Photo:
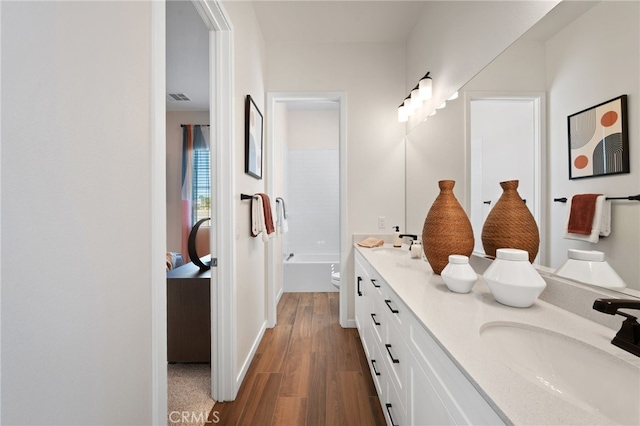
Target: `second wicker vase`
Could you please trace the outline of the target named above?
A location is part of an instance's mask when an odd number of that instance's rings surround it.
[[[526,250],[529,254],[529,260],[532,264],[539,250],[539,231],[533,216],[517,191],[519,180],[500,182],[503,193],[487,217],[482,230],[481,238],[485,253],[490,256],[495,257],[497,248],[512,248]]]
[[[453,194],[454,180],[444,180],[438,182],[440,190],[439,194],[432,205],[425,219],[422,235],[423,247],[426,257],[431,267],[436,274],[440,274],[448,262],[448,257],[453,254],[470,256],[474,247],[474,237],[471,224],[465,212]]]

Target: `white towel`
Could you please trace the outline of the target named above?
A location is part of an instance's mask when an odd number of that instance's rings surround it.
[[[584,235],[567,232],[571,208],[571,198],[569,198],[567,202],[566,217],[564,228],[564,238],[576,240],[585,241],[592,243],[597,243],[600,236],[606,236],[610,235],[611,229],[611,202],[607,200],[605,196],[601,195],[596,200],[595,212],[593,221],[592,230],[590,235]]]
[[[256,237],[260,234],[262,234],[262,240],[265,242],[274,237],[275,233],[267,234],[263,201],[261,196],[254,196],[252,199],[252,213],[251,217],[252,221],[252,230],[251,232],[253,237]]]
[[[284,201],[280,198],[276,198],[276,224],[277,230],[279,234],[285,234],[288,230],[288,221],[286,217],[285,212]]]

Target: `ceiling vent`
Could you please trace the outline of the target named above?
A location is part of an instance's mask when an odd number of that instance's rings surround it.
[[[179,101],[191,101],[191,100],[186,94],[182,93],[170,93],[166,96],[168,96],[168,100]]]

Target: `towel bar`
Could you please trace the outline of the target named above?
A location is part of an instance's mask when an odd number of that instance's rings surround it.
[[[631,200],[640,201],[640,194],[636,195],[632,195],[624,197],[607,197],[604,199],[609,200]],[[566,203],[568,198],[564,197],[560,197],[562,198],[554,198],[553,201],[556,202]]]
[[[242,194],[241,192],[240,196],[241,200],[249,200],[254,198],[258,198],[254,195],[252,195]]]

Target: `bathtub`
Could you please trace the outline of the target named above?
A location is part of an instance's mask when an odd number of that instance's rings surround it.
[[[331,280],[332,264],[336,271],[340,271],[340,258],[339,254],[300,254],[294,253],[294,256],[285,255],[283,261],[283,292],[336,292],[339,290],[331,284]]]

